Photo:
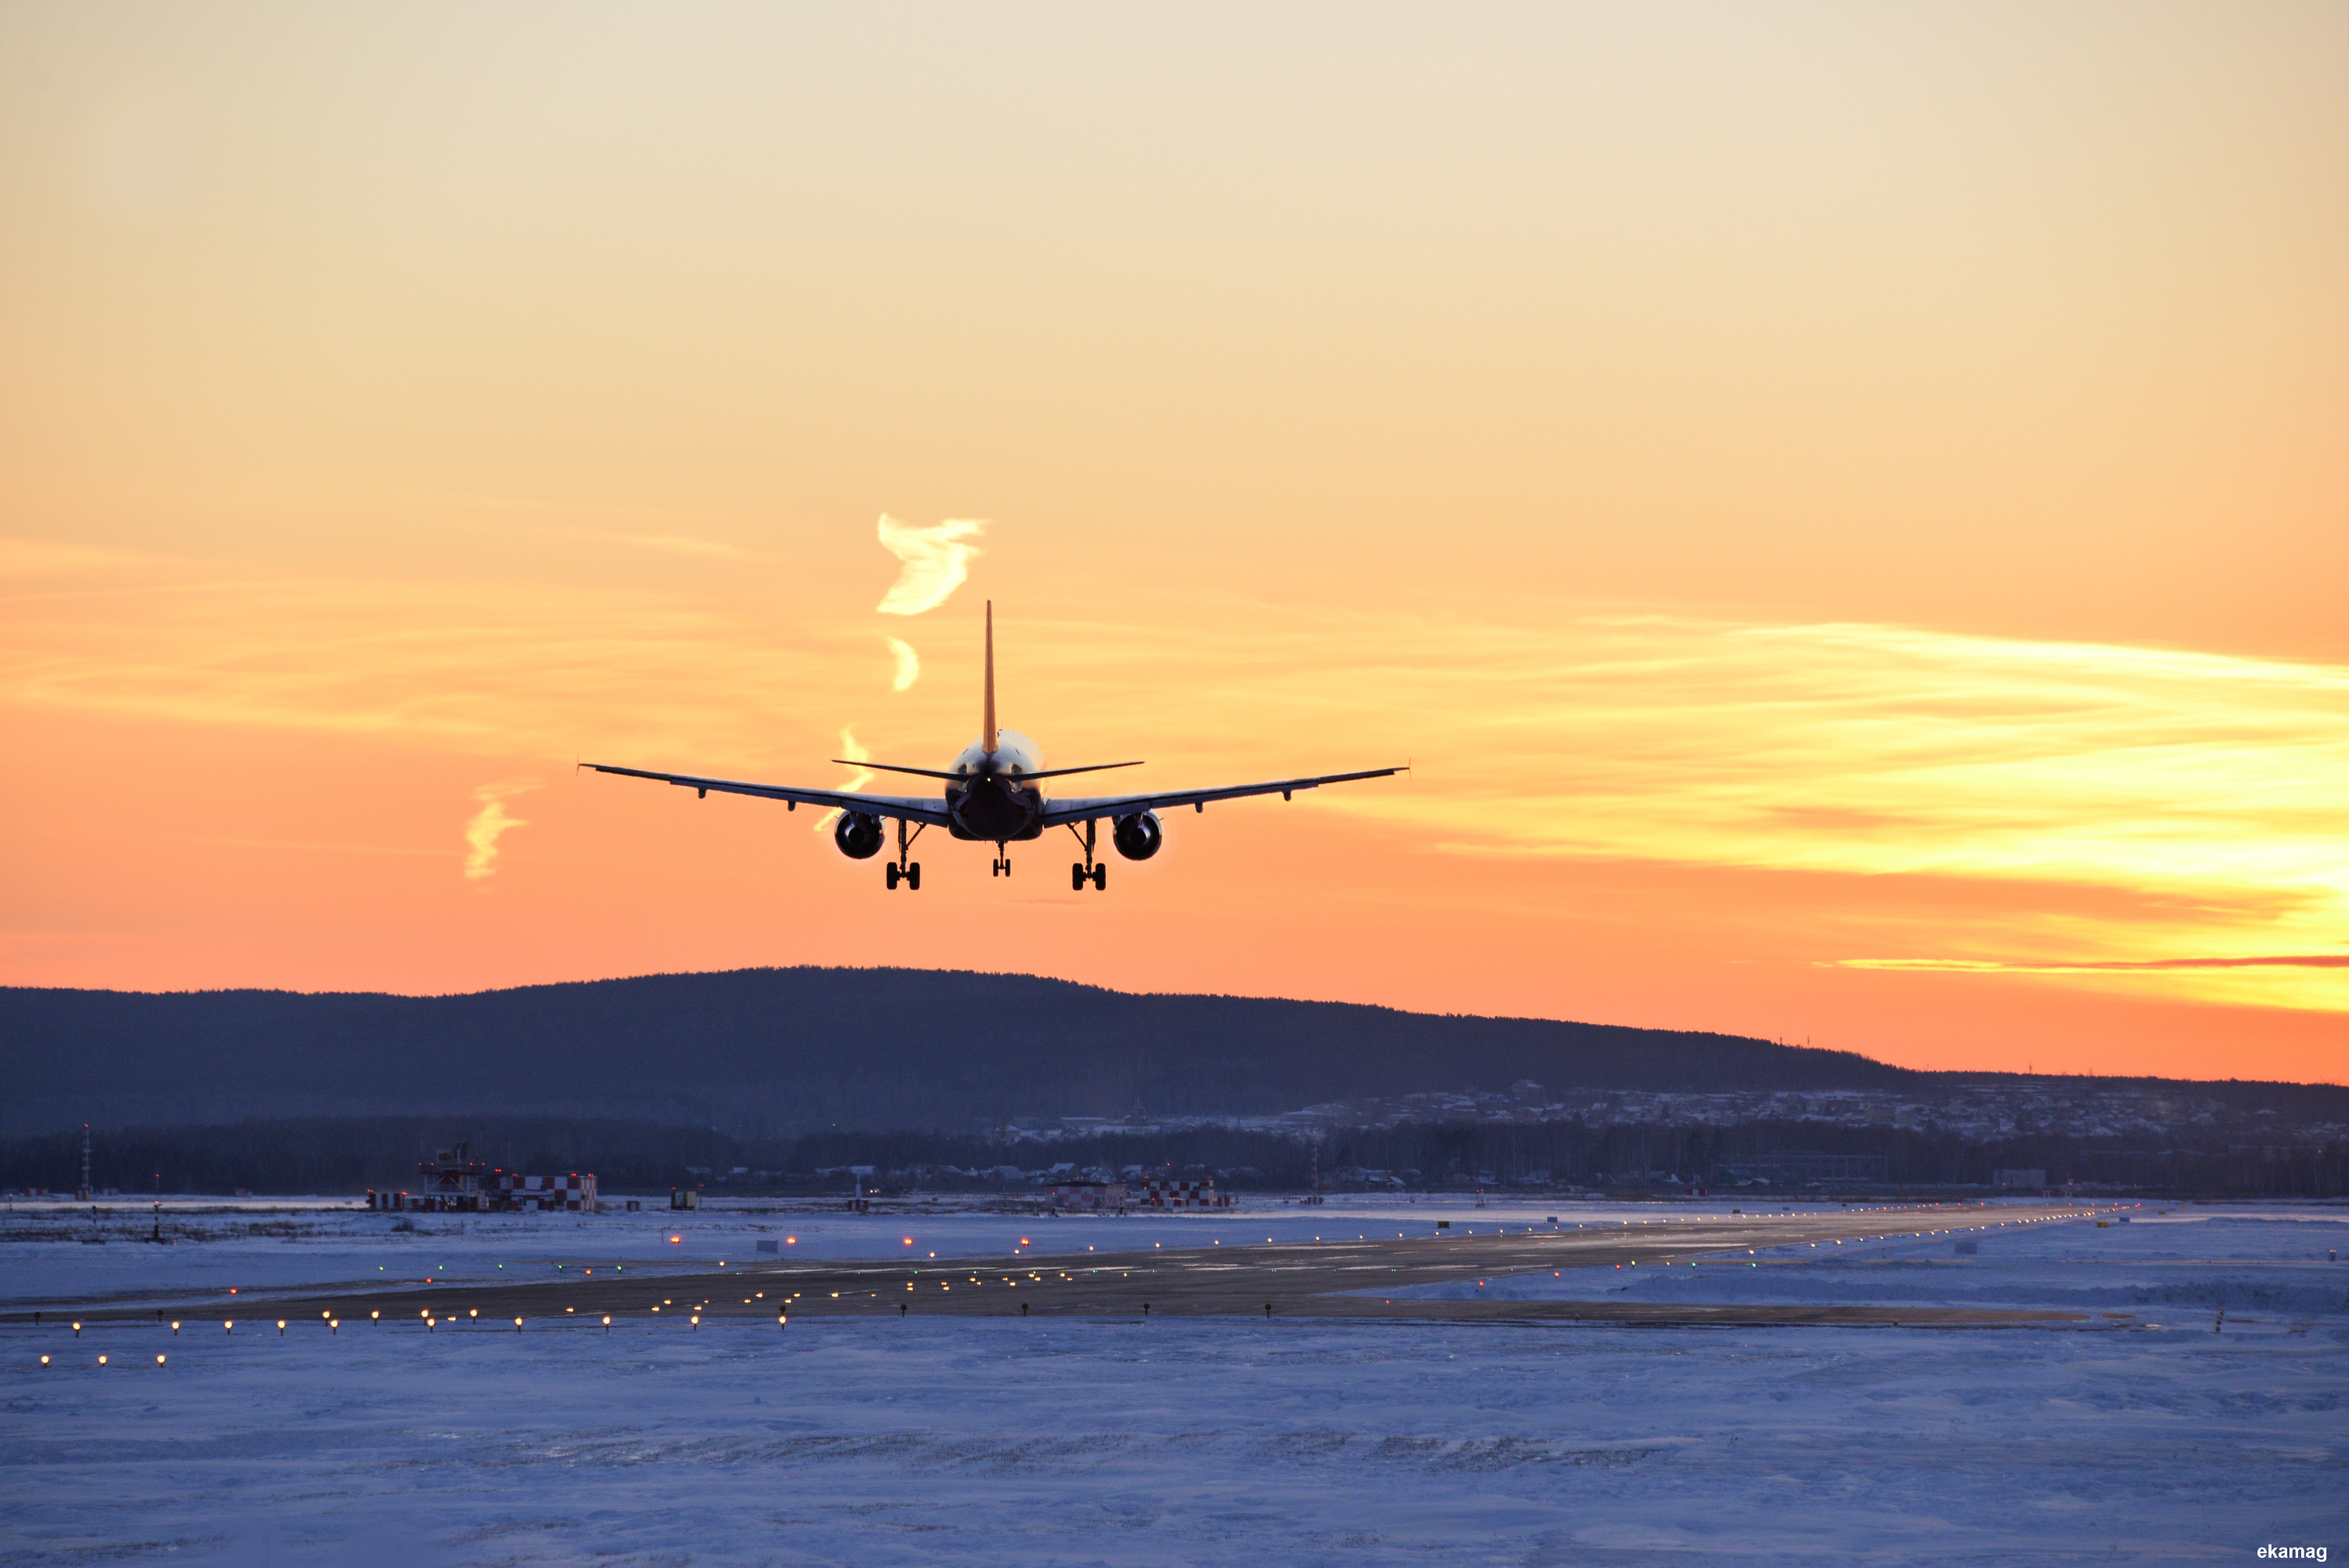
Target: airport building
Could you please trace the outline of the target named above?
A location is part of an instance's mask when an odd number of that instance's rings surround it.
[[[1153,1179],[1143,1181],[1132,1205],[1143,1209],[1169,1210],[1228,1208],[1233,1205],[1230,1193],[1219,1191],[1212,1180]]]
[[[432,1160],[419,1162],[418,1190],[403,1191],[368,1190],[367,1205],[373,1210],[433,1212],[596,1212],[598,1206],[596,1179],[593,1173],[569,1173],[558,1176],[532,1176],[495,1170],[471,1157],[470,1143],[459,1142],[453,1149],[440,1150]]]

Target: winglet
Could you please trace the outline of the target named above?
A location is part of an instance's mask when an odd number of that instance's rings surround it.
[[[992,602],[988,600],[986,612],[982,748],[985,753],[991,756],[999,749],[999,733],[997,720],[992,639]]]

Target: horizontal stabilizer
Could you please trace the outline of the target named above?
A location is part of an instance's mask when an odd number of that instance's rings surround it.
[[[963,779],[970,776],[948,771],[846,759],[831,759],[837,765],[864,768],[948,780]],[[1029,780],[1140,766],[1143,762],[1138,759],[1134,761],[1043,770],[1015,775],[1020,779]]]

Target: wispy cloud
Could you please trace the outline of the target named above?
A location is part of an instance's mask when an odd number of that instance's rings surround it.
[[[878,521],[878,537],[881,544],[903,562],[900,574],[876,608],[879,613],[911,616],[923,614],[942,604],[968,578],[968,561],[980,552],[976,545],[962,542],[980,536],[987,524],[979,520],[949,520],[929,527],[909,526],[884,514]]]
[[[314,841],[294,841],[222,836],[197,835],[185,837],[180,841],[216,847],[296,851],[304,853],[328,853],[440,859],[454,857],[459,851],[443,849]]]
[[[731,561],[757,561],[764,558],[759,553],[727,542],[681,535],[663,534],[621,534],[610,536],[617,542],[636,548],[666,552]]]
[[[1828,966],[1899,971],[1929,972],[2049,974],[2084,974],[2262,968],[2349,968],[2349,954],[2288,954],[2232,957],[2188,957],[2130,961],[2052,961],[2026,962],[1945,958],[1863,958],[1828,961]]]
[[[32,542],[0,540],[0,706],[118,718],[360,737],[476,756],[569,758],[580,745],[621,748],[630,758],[691,755],[698,766],[740,768],[771,764],[773,738],[744,721],[746,714],[809,713],[797,750],[818,751],[837,707],[808,700],[811,690],[844,691],[870,681],[870,648],[819,625],[775,617],[768,604],[657,589],[433,582],[292,575],[160,556],[66,550]]]
[[[463,872],[466,881],[485,880],[495,873],[500,837],[508,830],[528,825],[527,820],[513,817],[504,810],[503,800],[539,788],[537,780],[513,780],[481,785],[472,794],[481,806],[464,826],[464,838],[468,848]]]
[[[1444,852],[1498,859],[1614,860],[1858,879],[1917,889],[1915,913],[1878,923],[1864,955],[1982,965],[1986,975],[2036,963],[2052,981],[2232,1004],[2349,1011],[2349,968],[2327,965],[2166,963],[2179,954],[2225,959],[2323,953],[2348,924],[2349,668],[2183,650],[1997,638],[1869,624],[1771,624],[1522,606],[1376,614],[1234,605],[1207,639],[1169,626],[1027,632],[1057,708],[1106,713],[1128,692],[1149,690],[1148,724],[1102,744],[1143,745],[1187,778],[1241,768],[1420,765],[1411,784],[1320,792],[1313,809],[1381,820]],[[1853,953],[1850,929],[1821,929],[1815,962]],[[1200,748],[1178,756],[1165,737]]]
[[[920,675],[920,663],[917,652],[911,645],[899,638],[884,634],[884,639],[896,659],[892,690],[903,693],[915,685]]]

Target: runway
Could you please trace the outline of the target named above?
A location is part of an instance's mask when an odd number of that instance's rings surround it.
[[[243,1314],[296,1321],[385,1322],[478,1327],[584,1321],[876,1318],[952,1315],[1082,1317],[1207,1316],[1600,1322],[1661,1326],[1800,1324],[2006,1326],[2085,1323],[2085,1314],[1965,1308],[1668,1305],[1565,1301],[1393,1299],[1381,1291],[1571,1269],[1800,1267],[1783,1249],[1825,1252],[1881,1239],[1978,1234],[2006,1226],[2093,1218],[2091,1207],[2062,1203],[2037,1210],[1925,1205],[1858,1208],[1834,1213],[1657,1216],[1654,1220],[1488,1228],[1469,1218],[1436,1234],[1373,1236],[1357,1221],[1357,1235],[1304,1243],[1245,1243],[1246,1215],[1234,1215],[1226,1244],[1090,1253],[806,1264],[762,1262],[690,1271],[581,1264],[537,1283],[416,1287],[252,1299]],[[95,1310],[94,1318],[147,1317],[148,1310],[123,1305]]]

